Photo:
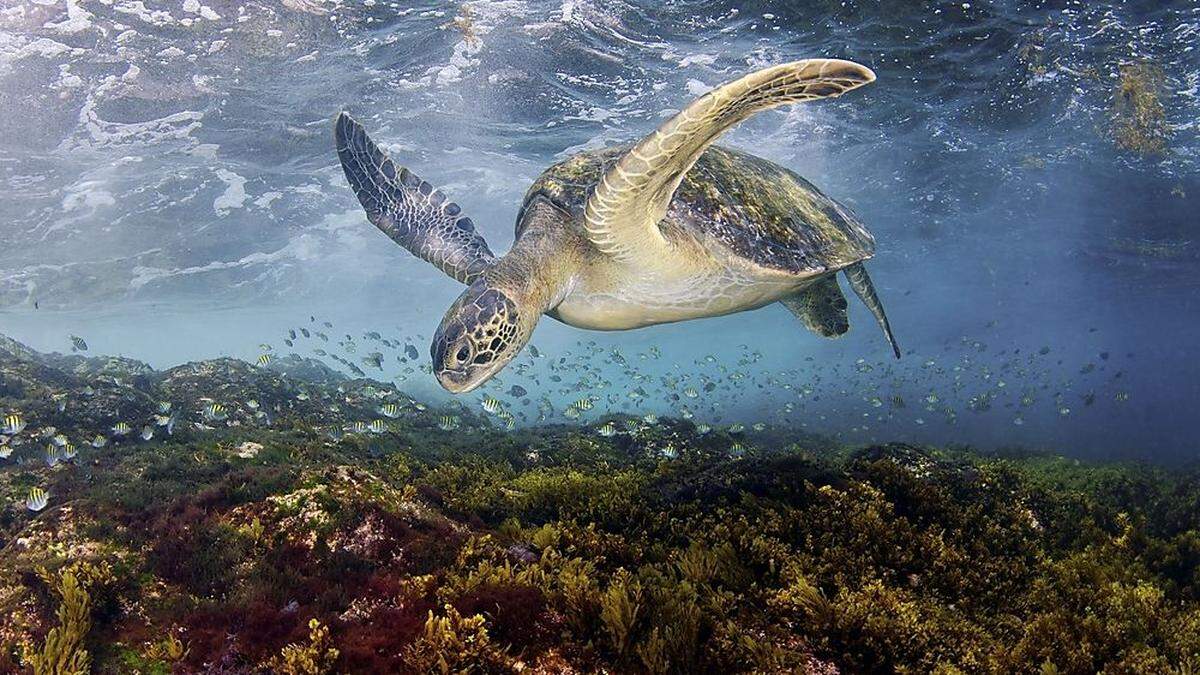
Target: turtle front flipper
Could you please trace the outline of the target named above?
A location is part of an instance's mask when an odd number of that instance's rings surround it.
[[[450,201],[440,192],[408,170],[397,166],[370,139],[361,125],[343,111],[334,122],[336,147],[346,177],[371,222],[392,239],[418,257],[432,264],[456,280],[469,285],[496,261],[484,238],[475,231],[472,220],[462,214],[458,205]]]
[[[781,105],[835,96],[873,81],[876,77],[871,70],[853,62],[829,59],[811,59],[784,64],[757,71],[709,92],[692,103],[632,148],[605,172],[585,207],[585,227],[589,238],[596,248],[615,259],[651,268],[671,263],[670,244],[659,229],[675,191],[685,175],[704,151],[725,131],[755,113]]]
[[[847,332],[849,328],[847,308],[848,304],[838,284],[835,276],[831,275],[822,278],[802,291],[783,298],[780,302],[811,330],[822,337],[833,338],[839,337]]]

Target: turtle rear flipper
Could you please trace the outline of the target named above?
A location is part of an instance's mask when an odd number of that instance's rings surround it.
[[[847,309],[847,302],[839,286],[835,276],[831,275],[822,278],[805,289],[782,299],[781,303],[815,333],[825,338],[836,338],[846,333],[849,328]]]
[[[897,359],[901,358],[901,351],[895,338],[886,315],[870,278],[863,264],[859,262],[851,265],[842,270],[854,291],[875,317],[889,342]]]
[[[482,236],[475,231],[473,222],[461,212],[460,207],[407,169],[398,166],[370,140],[362,126],[343,111],[335,120],[335,138],[337,150],[346,178],[372,223],[396,242],[418,257],[430,263],[455,279],[469,285],[495,262],[495,257]]]

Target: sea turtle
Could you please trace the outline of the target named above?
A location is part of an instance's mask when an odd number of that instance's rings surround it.
[[[372,223],[406,249],[468,286],[445,314],[431,346],[434,373],[444,388],[455,393],[471,391],[489,379],[515,357],[529,339],[542,313],[579,328],[617,330],[733,313],[780,302],[822,337],[836,337],[848,331],[847,304],[835,276],[839,270],[876,318],[899,359],[900,352],[863,262],[874,254],[874,238],[851,212],[792,171],[755,156],[712,144],[724,131],[759,111],[786,104],[836,96],[875,80],[872,70],[847,60],[808,59],[761,69],[704,94],[635,145],[579,153],[547,169],[528,190],[517,219],[515,243],[506,255],[497,258],[460,207],[408,170],[398,166],[370,140],[361,125],[343,111],[335,121],[336,146],[347,180]]]

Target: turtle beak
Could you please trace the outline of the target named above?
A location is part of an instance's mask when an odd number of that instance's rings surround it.
[[[480,379],[473,381],[469,374],[455,371],[442,370],[436,373],[436,378],[441,386],[451,393],[458,394],[470,392],[482,384],[487,378]]]

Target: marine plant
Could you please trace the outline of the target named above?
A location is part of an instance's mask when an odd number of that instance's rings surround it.
[[[322,439],[299,424],[278,429],[231,428],[221,433],[95,450],[84,481],[74,468],[0,465],[0,493],[19,495],[31,484],[45,484],[63,507],[36,515],[12,508],[0,512],[0,671],[39,673],[296,672],[690,672],[1195,673],[1200,654],[1200,469],[1083,462],[1032,452],[991,453],[900,444],[849,448],[821,438],[780,433],[755,438],[742,458],[728,458],[729,435],[665,419],[641,433],[604,437],[584,428],[545,427],[508,434],[468,425],[453,435],[428,435],[440,411],[400,419],[392,430],[373,439]],[[669,442],[678,450],[678,459],[666,462],[652,452]],[[255,457],[238,457],[235,449],[250,441],[264,447]]]
[[[484,617],[480,615],[464,617],[451,605],[445,605],[440,616],[430,611],[422,632],[406,652],[405,661],[414,672],[453,675],[477,672],[507,672],[502,652],[490,641]]]
[[[1170,134],[1162,101],[1164,73],[1161,67],[1151,62],[1140,61],[1121,65],[1119,69],[1118,82],[1112,107],[1114,139],[1119,147],[1143,155],[1155,155],[1165,152]]]
[[[309,621],[308,626],[309,631],[307,644],[290,644],[284,647],[281,653],[271,661],[269,668],[274,672],[283,675],[325,675],[332,672],[340,651],[331,646],[329,629],[314,618]]]
[[[87,587],[111,579],[111,572],[107,567],[81,563],[76,563],[63,568],[55,575],[44,569],[39,570],[39,574],[61,600],[56,613],[57,625],[50,629],[40,647],[25,645],[23,652],[23,662],[37,675],[87,675],[91,669],[91,657],[84,644],[92,624],[92,599]]]

